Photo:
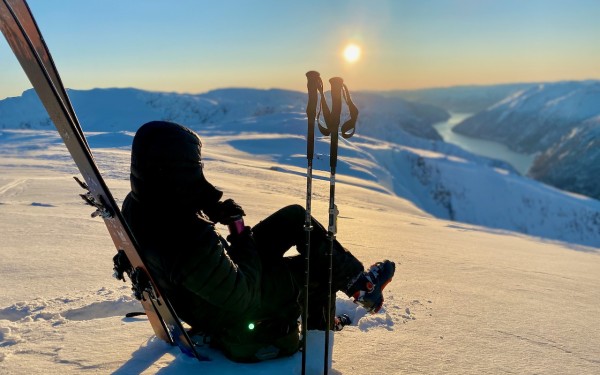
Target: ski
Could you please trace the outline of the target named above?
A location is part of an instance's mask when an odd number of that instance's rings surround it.
[[[160,291],[145,265],[138,251],[138,246],[102,176],[99,171],[68,96],[42,35],[25,0],[0,0],[0,28],[10,46],[57,129],[85,181],[78,181],[86,191],[82,196],[86,203],[95,207],[96,211],[91,215],[102,217],[115,246],[120,254],[124,254],[127,260],[125,267],[114,267],[118,277],[122,277],[125,271],[132,281],[135,293],[142,305],[156,336],[169,343],[178,346],[183,353],[201,360],[209,360],[198,352],[169,301]]]

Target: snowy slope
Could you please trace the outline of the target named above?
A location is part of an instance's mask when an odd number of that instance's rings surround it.
[[[442,152],[396,145],[390,145],[382,150],[381,145],[374,145],[371,152],[391,173],[395,190],[399,195],[409,199],[426,211],[440,218],[518,232],[546,238],[593,246],[600,245],[600,202],[590,198],[566,193],[522,176],[507,169],[489,164],[479,164],[467,157],[460,157]]]
[[[596,343],[600,341],[600,292],[598,288],[600,261],[598,249],[558,243],[433,218],[416,208],[411,202],[388,193],[372,181],[346,176],[338,183],[337,200],[340,211],[338,238],[366,264],[385,258],[394,259],[398,265],[396,279],[387,287],[384,312],[370,317],[339,294],[337,302],[339,311],[350,313],[355,323],[334,336],[333,374],[491,374],[500,373],[597,374],[600,370],[600,358]],[[127,285],[111,278],[111,259],[115,251],[102,221],[88,217],[91,211],[77,196],[80,189],[71,178],[75,167],[51,133],[39,131],[4,132],[0,150],[0,255],[0,374],[80,374],[84,373],[147,374],[299,374],[300,356],[253,365],[233,364],[212,351],[210,363],[200,363],[180,355],[177,350],[155,339],[145,318],[124,318],[123,313],[140,310]],[[305,182],[301,168],[279,163],[276,156],[255,156],[231,147],[228,136],[204,135],[207,176],[245,208],[250,226],[280,207],[292,203],[304,204]],[[126,148],[95,148],[96,157],[116,198],[122,199],[128,191],[127,172],[129,152]],[[314,215],[323,221],[327,216],[327,180],[315,180]],[[235,141],[247,144],[266,138],[266,134],[238,134]],[[319,369],[320,345],[311,344],[310,369]],[[275,143],[285,136],[270,134]]]

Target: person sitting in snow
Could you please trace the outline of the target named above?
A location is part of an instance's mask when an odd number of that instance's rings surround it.
[[[174,123],[155,121],[143,125],[134,136],[131,157],[131,190],[123,204],[123,214],[139,245],[142,257],[158,285],[171,302],[179,317],[197,331],[211,337],[211,344],[221,349],[231,360],[249,362],[290,355],[298,351],[300,346],[298,324],[304,293],[305,209],[298,205],[291,205],[281,209],[251,228],[246,226],[239,234],[230,234],[226,240],[215,230],[215,223],[230,224],[233,218],[245,214],[242,208],[231,199],[221,201],[223,193],[205,179],[201,157],[201,140],[192,130]],[[335,240],[333,252],[332,298],[335,303],[335,291],[340,290],[373,314],[380,310],[384,300],[382,292],[394,275],[396,265],[388,260],[376,263],[366,272],[362,263]],[[326,229],[314,219],[311,244],[308,329],[325,330],[328,292],[328,242]],[[301,255],[284,257],[284,253],[294,245]]]

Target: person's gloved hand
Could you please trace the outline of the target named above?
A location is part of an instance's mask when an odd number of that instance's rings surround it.
[[[226,225],[228,225],[241,216],[245,216],[245,213],[241,206],[231,199],[224,200],[226,201],[216,203],[210,207],[204,209],[203,211],[208,217],[211,221],[220,223]]]
[[[247,261],[250,259],[257,259],[257,253],[256,246],[251,228],[247,226],[240,232],[227,236],[227,240],[231,245],[227,251],[228,254],[232,260],[236,263],[243,261]]]

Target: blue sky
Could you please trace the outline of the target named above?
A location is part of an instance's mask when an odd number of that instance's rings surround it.
[[[30,5],[45,37],[67,87],[77,88],[108,87],[135,87],[152,90],[196,93],[222,87],[275,87],[304,90],[306,70],[319,70],[324,77],[343,76],[351,88],[381,90],[475,84],[600,78],[600,0],[425,0],[415,1],[393,0],[320,0],[287,1],[276,0],[165,1],[149,0],[60,1],[29,0]],[[3,38],[0,42],[0,97],[18,95],[30,86]],[[342,59],[343,47],[351,41],[362,47],[362,58],[352,65]]]

